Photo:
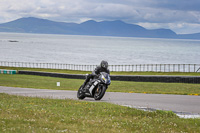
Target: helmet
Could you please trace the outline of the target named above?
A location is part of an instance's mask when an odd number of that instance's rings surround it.
[[[107,69],[108,67],[108,62],[103,60],[102,60],[100,64],[101,67]]]

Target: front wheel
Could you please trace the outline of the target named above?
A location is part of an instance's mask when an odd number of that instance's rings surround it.
[[[80,99],[84,99],[85,97],[83,93],[82,88],[84,86],[81,86],[78,91],[77,94],[77,98]]]
[[[103,85],[99,86],[98,87],[95,91],[94,98],[96,100],[101,100],[104,95],[106,91],[106,86],[101,86]]]

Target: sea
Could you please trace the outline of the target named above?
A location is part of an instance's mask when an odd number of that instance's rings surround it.
[[[200,64],[200,40],[172,39],[145,38],[123,37],[94,36],[72,35],[65,35],[43,34],[12,33],[0,33],[0,61],[17,62],[47,63],[63,63],[67,64],[90,65],[98,65],[102,60],[106,60],[109,64],[114,65],[122,65],[145,64]]]

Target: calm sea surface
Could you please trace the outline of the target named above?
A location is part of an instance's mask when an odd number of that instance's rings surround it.
[[[111,64],[115,65],[122,64],[128,64],[126,65],[135,64],[200,64],[200,40],[184,40],[162,39],[152,39],[138,38],[106,37],[84,36],[58,35],[31,34],[7,33],[0,33],[0,61],[21,62],[51,63],[81,64],[85,64],[98,65],[101,60],[107,60]],[[18,42],[11,42],[16,41]]]

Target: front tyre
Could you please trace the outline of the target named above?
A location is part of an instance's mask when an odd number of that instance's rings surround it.
[[[94,98],[96,100],[101,100],[104,95],[106,91],[106,86],[101,86],[103,85],[99,86],[98,87],[95,91]]]
[[[81,86],[78,91],[77,94],[77,98],[80,99],[84,99],[85,97],[83,93],[82,88],[84,86]]]

